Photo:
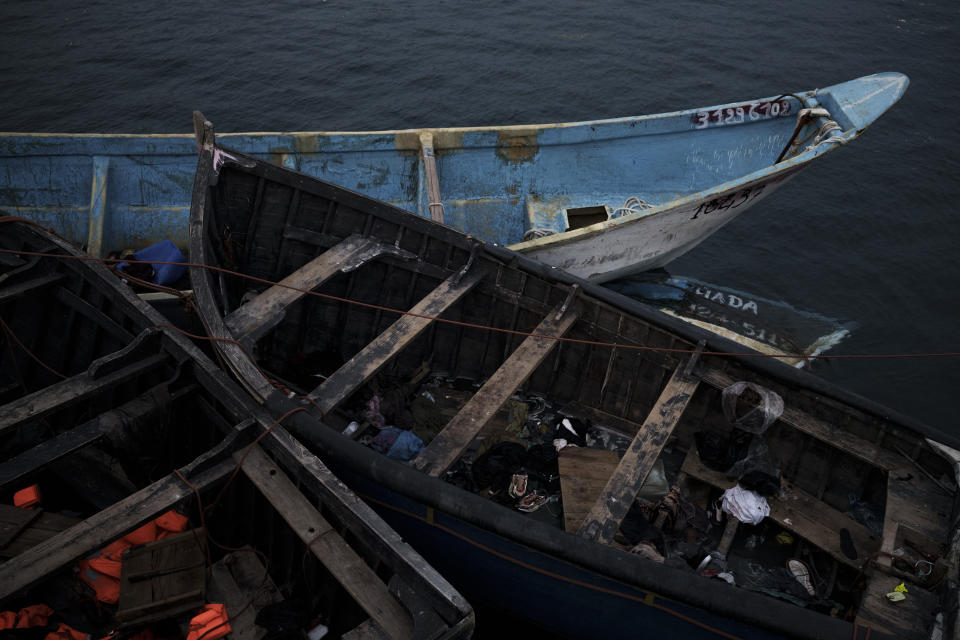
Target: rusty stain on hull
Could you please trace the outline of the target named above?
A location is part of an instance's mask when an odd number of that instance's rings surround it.
[[[497,156],[507,164],[516,164],[532,162],[539,151],[538,137],[536,132],[510,131],[501,131],[498,135],[496,150]]]

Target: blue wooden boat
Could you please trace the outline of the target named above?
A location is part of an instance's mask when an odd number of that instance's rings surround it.
[[[689,250],[739,214],[776,191],[795,172],[823,154],[854,139],[902,96],[909,80],[899,73],[881,73],[813,91],[655,115],[559,124],[333,133],[246,133],[221,135],[221,140],[232,149],[338,184],[438,221],[483,240],[507,246],[579,276],[600,281],[663,265]],[[197,147],[189,135],[88,135],[0,133],[0,207],[44,224],[97,255],[172,239],[183,249]]]
[[[201,152],[193,195],[190,254],[197,266],[190,269],[196,307],[224,362],[257,400],[279,417],[298,407],[284,422],[472,601],[495,606],[544,628],[550,637],[900,638],[928,639],[942,610],[940,630],[953,628],[958,594],[954,580],[959,554],[957,473],[958,441],[780,362],[760,362],[740,346],[602,287],[362,195],[219,146],[210,124],[199,117]],[[776,467],[782,493],[771,492],[769,516],[754,526],[702,513],[759,461]],[[754,433],[735,428],[724,407],[739,382],[782,399],[782,411]],[[552,454],[563,416],[606,427],[599,439]],[[729,441],[745,434],[753,442],[739,472],[715,462]],[[810,586],[804,587],[786,569],[798,557],[809,563]],[[703,573],[723,557],[737,586]],[[507,450],[514,459],[501,458],[497,472],[480,462],[487,453]],[[397,439],[376,452],[348,436],[376,441],[385,433]],[[549,404],[557,420],[523,419],[523,404],[532,415]],[[596,445],[616,432],[624,444],[616,453]],[[662,491],[647,503],[640,500],[657,474]],[[902,603],[887,601],[900,581],[910,593]],[[648,520],[631,519],[632,506],[647,510]],[[413,431],[378,430],[402,421]],[[672,508],[663,494],[675,482],[676,490]],[[427,442],[418,454],[411,433]],[[393,451],[403,437],[407,452]]]

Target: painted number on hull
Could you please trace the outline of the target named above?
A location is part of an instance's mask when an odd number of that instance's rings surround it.
[[[697,219],[701,214],[706,215],[718,211],[723,211],[736,208],[759,196],[765,188],[766,184],[762,184],[747,187],[729,195],[717,198],[701,203],[690,220]]]
[[[780,99],[775,101],[756,102],[708,111],[697,112],[693,117],[695,128],[702,129],[711,126],[721,126],[746,122],[747,120],[754,121],[782,116],[789,114],[791,110],[791,103],[785,99]]]

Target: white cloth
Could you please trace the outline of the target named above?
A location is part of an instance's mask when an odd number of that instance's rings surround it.
[[[736,485],[724,492],[722,498],[722,510],[743,522],[755,525],[762,521],[770,512],[770,508],[765,498],[754,492]]]

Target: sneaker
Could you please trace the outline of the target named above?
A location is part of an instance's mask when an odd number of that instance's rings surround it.
[[[812,582],[810,569],[803,561],[796,559],[791,559],[787,561],[787,567],[799,583],[803,586],[810,596],[816,596],[816,591]]]
[[[537,491],[533,491],[525,496],[518,502],[517,507],[518,510],[524,512],[531,512],[535,511],[545,504],[548,500],[547,496]]]
[[[508,491],[509,495],[514,498],[520,498],[527,494],[528,476],[525,474],[513,474],[511,480]]]

